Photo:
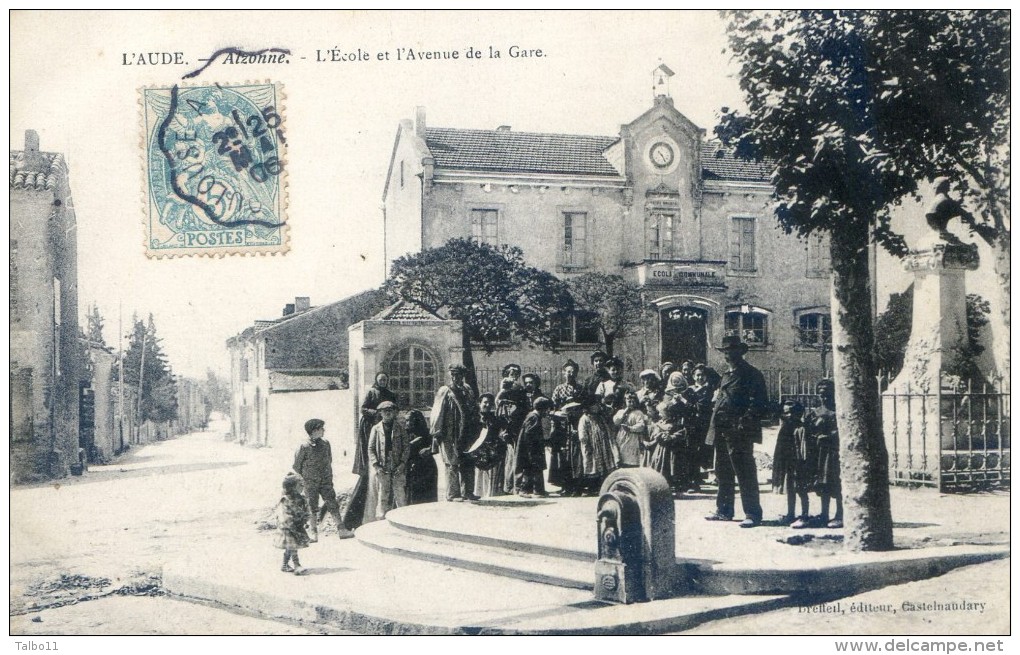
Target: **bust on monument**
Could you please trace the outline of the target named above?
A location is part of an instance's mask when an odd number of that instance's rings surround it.
[[[950,220],[964,215],[965,211],[959,202],[948,195],[950,188],[950,180],[944,176],[934,180],[936,195],[926,213],[927,224],[936,232],[940,240],[950,244],[963,245],[962,241],[956,236],[948,231],[948,224]]]

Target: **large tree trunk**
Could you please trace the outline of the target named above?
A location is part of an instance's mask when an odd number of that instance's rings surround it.
[[[879,412],[880,400],[873,359],[873,319],[870,312],[870,285],[868,263],[868,233],[866,228],[842,227],[831,234],[831,258],[833,270],[831,298],[833,361],[837,420],[839,432],[844,515],[845,546],[850,550],[888,550],[893,548],[893,535],[889,488],[888,455],[883,436]]]

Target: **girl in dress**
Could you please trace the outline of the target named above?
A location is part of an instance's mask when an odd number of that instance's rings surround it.
[[[806,431],[815,438],[817,450],[817,466],[814,483],[814,488],[821,498],[821,513],[817,518],[817,524],[822,527],[835,528],[843,528],[843,509],[841,487],[839,452],[839,436],[835,411],[834,384],[831,379],[823,379],[816,384],[816,394],[821,397],[822,405],[809,411],[805,417]],[[835,516],[829,521],[830,500],[835,500]]]
[[[479,406],[478,433],[472,447],[485,435],[484,443],[489,452],[495,453],[495,463],[487,462],[487,468],[476,468],[475,477],[474,494],[480,498],[506,495],[505,480],[507,445],[512,439],[505,419],[495,413],[495,397],[490,393],[483,393],[479,398]]]
[[[302,491],[302,482],[300,477],[293,473],[288,473],[283,480],[283,494],[276,508],[277,528],[276,546],[284,550],[283,561],[281,571],[302,575],[305,570],[300,564],[298,550],[307,547],[310,541],[306,526],[310,518],[308,502]]]
[[[713,399],[714,388],[709,383],[705,365],[698,363],[693,372],[694,384],[688,387],[686,394],[692,404],[692,422],[691,429],[694,434],[694,441],[696,445],[698,472],[697,477],[699,484],[707,479],[707,471],[713,468],[714,448],[705,444],[706,439],[714,404]]]
[[[798,528],[807,526],[809,519],[809,507],[808,492],[814,477],[813,467],[815,462],[813,442],[806,434],[803,422],[804,407],[792,399],[783,403],[780,428],[777,437],[773,458],[773,492],[787,494],[787,513],[779,518],[779,524],[784,525],[796,524]],[[801,513],[799,519],[796,514],[796,502],[799,497],[801,505]]]
[[[584,413],[578,421],[578,437],[583,461],[584,495],[595,495],[606,475],[618,467],[618,452],[615,442],[610,434],[609,428],[602,416],[602,403],[600,398],[595,397],[587,399]]]
[[[625,408],[618,411],[614,417],[613,422],[617,430],[616,441],[619,452],[620,467],[638,467],[641,463],[641,440],[648,432],[647,418],[639,405],[637,393],[632,391],[625,395]]]
[[[685,458],[688,439],[686,427],[688,420],[689,406],[683,395],[687,385],[681,372],[677,371],[670,376],[662,401],[657,408],[659,419],[652,428],[654,438],[654,448],[647,464],[663,475],[677,494],[684,491],[689,487],[690,470]]]
[[[523,387],[520,382],[521,374],[521,366],[512,363],[505,366],[502,371],[501,389],[495,398],[496,406],[496,415],[505,423],[509,436],[504,464],[503,481],[503,491],[507,494],[515,493],[515,479],[514,464],[516,460],[515,443],[526,416],[531,408]]]

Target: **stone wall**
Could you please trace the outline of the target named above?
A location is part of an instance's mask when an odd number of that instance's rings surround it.
[[[59,154],[38,152],[38,137],[31,133],[26,136],[26,152],[11,152],[12,177],[10,192],[10,297],[11,373],[23,383],[23,392],[12,396],[12,403],[27,404],[11,410],[22,418],[11,437],[11,480],[23,481],[66,476],[70,462],[77,461],[78,441],[78,384],[85,368],[84,353],[78,342],[77,267],[76,224],[66,166]]]

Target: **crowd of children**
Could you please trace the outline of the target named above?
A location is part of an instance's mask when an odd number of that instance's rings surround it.
[[[543,442],[550,449],[548,480],[561,488],[560,496],[594,495],[609,472],[621,467],[647,466],[663,474],[676,494],[699,491],[712,460],[712,448],[704,445],[712,409],[712,396],[720,375],[705,365],[686,361],[678,368],[668,361],[658,370],[648,369],[640,373],[641,387],[636,388],[622,378],[623,362],[598,350],[590,356],[594,373],[583,382],[578,379],[580,365],[569,359],[562,367],[563,380],[553,391],[538,413],[551,419]],[[512,470],[510,461],[521,459],[514,451],[521,447],[514,437],[523,426],[529,410],[538,410],[537,399],[546,397],[535,374],[522,374],[519,365],[511,364],[504,367],[500,393],[496,396],[497,414],[506,422],[508,460],[505,493],[546,496],[545,487],[533,483],[522,486],[514,481],[528,478],[526,472]]]
[[[465,465],[478,464],[471,499],[513,493],[523,497],[546,496],[545,479],[560,488],[560,496],[595,495],[609,472],[621,467],[649,467],[663,475],[676,495],[699,492],[713,465],[714,448],[705,444],[720,376],[705,364],[665,362],[659,370],[647,369],[640,373],[640,389],[622,379],[622,361],[597,350],[591,357],[594,374],[579,382],[580,365],[569,359],[562,367],[563,381],[546,397],[539,377],[512,363],[503,368],[499,394],[483,393],[478,400],[477,441],[465,454]],[[821,380],[815,390],[822,404],[807,411],[796,401],[784,402],[773,462],[773,491],[787,494],[788,509],[778,522],[793,527],[842,527],[842,504],[839,474],[839,448],[832,380]],[[374,388],[376,397],[360,431],[369,434],[366,461],[376,469],[376,478],[387,482],[359,503],[371,521],[397,506],[437,500],[437,473],[425,418],[417,409],[407,413],[406,425],[396,420],[396,403],[384,395],[386,381],[379,375]],[[283,496],[278,504],[278,546],[284,550],[282,571],[302,573],[298,551],[317,539],[317,496],[325,501],[324,511],[337,515],[331,481],[329,443],[322,440],[323,423],[315,418],[306,424],[310,442],[299,449],[294,471],[283,480]],[[821,495],[821,512],[815,516],[809,514],[809,492]],[[341,538],[350,536],[352,526],[348,518],[337,520]],[[309,498],[302,493],[302,483],[311,486]],[[835,499],[835,513],[830,520],[829,509]],[[348,501],[345,516],[356,502]]]

